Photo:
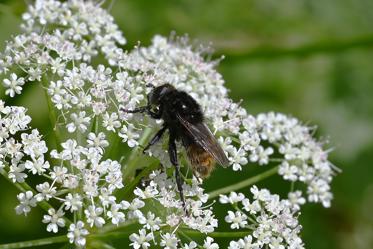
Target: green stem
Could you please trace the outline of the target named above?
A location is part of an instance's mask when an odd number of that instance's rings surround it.
[[[122,223],[118,225],[112,225],[114,224],[107,225],[100,229],[98,232],[97,236],[99,236],[98,234],[104,235],[116,230],[122,229],[122,228],[130,226],[137,223],[135,221],[131,220],[132,221],[127,221]]]
[[[54,135],[56,146],[56,147],[58,151],[62,150],[61,141],[61,135],[58,128],[56,123],[57,121],[57,117],[55,111],[54,106],[48,93],[48,89],[49,83],[48,81],[44,76],[41,82],[42,82],[43,89],[45,94],[46,102],[47,100],[48,109],[50,124],[52,128]]]
[[[105,152],[104,157],[105,158],[111,158],[115,157],[115,152],[117,151],[120,140],[120,138],[117,134],[113,134],[111,133],[107,138],[107,139],[111,145]]]
[[[138,155],[142,149],[140,148],[144,146],[137,146],[137,147],[133,149],[128,159],[125,168],[124,166],[122,171],[123,175],[123,179],[126,181],[127,180],[132,176],[138,165],[138,163],[141,158],[142,157]],[[142,145],[147,141],[152,132],[152,129],[150,128],[146,128],[143,133],[142,136],[139,141],[139,144]]]
[[[290,57],[302,57],[315,55],[323,53],[324,54],[330,54],[344,52],[353,49],[359,48],[363,49],[366,48],[368,49],[373,47],[373,35],[367,35],[363,36],[347,39],[343,40],[334,39],[330,39],[313,43],[302,45],[297,47],[289,48],[270,46],[264,46],[253,48],[234,49],[230,48],[227,50],[220,50],[218,53],[225,54],[226,60],[222,61],[225,63],[239,62],[243,60],[268,59],[280,59]]]
[[[121,196],[128,196],[135,188],[141,180],[142,179],[146,176],[148,175],[159,166],[159,162],[156,161],[156,162],[151,163],[151,164],[143,169],[135,178],[135,179],[129,182],[124,189],[123,194],[122,192]]]
[[[55,244],[60,243],[64,243],[68,242],[68,239],[66,235],[63,235],[59,236],[51,237],[39,239],[27,241],[17,242],[5,244],[0,245],[0,249],[22,248],[34,247],[39,246]],[[114,232],[100,233],[90,235],[87,237],[87,241],[91,240],[90,239],[94,240],[99,239],[112,239],[123,238],[136,231],[138,230],[129,229],[127,230],[118,232]]]
[[[4,169],[0,169],[0,174],[4,176],[4,178],[8,180],[8,181],[22,192],[31,191],[35,194],[36,192],[32,187],[25,182],[21,183],[16,182],[15,184],[10,178],[9,178],[7,173]],[[37,202],[38,205],[47,212],[50,208],[54,208],[49,203],[45,201],[40,201],[42,202]],[[69,224],[70,226],[71,222],[69,219],[65,218],[64,219],[68,226]]]
[[[277,166],[273,168],[260,174],[237,183],[223,188],[218,189],[209,193],[209,199],[212,199],[219,196],[219,195],[228,193],[251,185],[264,179],[277,173],[278,169],[278,166]]]
[[[87,248],[96,249],[114,249],[116,248],[104,242],[100,241],[91,241],[87,246]]]
[[[107,240],[110,239],[122,239],[135,232],[138,232],[139,229],[129,229],[124,231],[116,232],[102,233],[94,234],[88,237],[88,238],[99,239]]]
[[[290,188],[290,192],[293,192],[294,190],[295,182],[293,181],[292,180]]]
[[[47,238],[33,240],[20,242],[11,243],[0,245],[0,249],[24,248],[40,246],[53,244],[60,243],[64,243],[68,241],[68,239],[66,235],[62,235],[62,236],[51,237]]]
[[[194,240],[187,235],[180,229],[176,232],[181,235],[189,241],[193,241]]]
[[[232,232],[216,232],[208,233],[207,235],[214,238],[230,238],[243,237],[250,234],[252,232],[250,231],[236,231]],[[199,236],[204,235],[200,232],[195,230],[183,229],[179,231],[181,231],[186,234],[192,236],[196,236],[201,237]]]
[[[0,249],[10,249],[34,247],[39,246],[55,244],[60,243],[65,243],[69,241],[66,235],[61,235],[63,236],[58,236],[40,239],[20,242],[17,242],[0,245]],[[129,229],[128,230],[117,232],[108,232],[89,235],[87,238],[88,242],[91,239],[95,240],[98,239],[112,239],[123,238],[136,231]],[[236,232],[213,232],[208,234],[208,236],[216,238],[228,238],[243,237],[251,233],[249,231],[238,231]],[[201,233],[198,231],[187,229],[181,229],[178,231],[186,236],[201,236]]]

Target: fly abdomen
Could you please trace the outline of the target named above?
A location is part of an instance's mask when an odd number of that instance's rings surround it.
[[[215,162],[214,158],[210,154],[197,144],[190,144],[186,149],[188,157],[189,160],[193,170],[195,172],[202,178],[207,178],[211,173],[215,167]]]

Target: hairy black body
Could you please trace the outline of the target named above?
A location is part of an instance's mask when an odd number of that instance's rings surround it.
[[[193,97],[183,91],[179,91],[169,84],[164,84],[153,89],[148,96],[148,105],[132,110],[123,110],[126,112],[132,113],[145,112],[153,118],[160,119],[164,121],[162,129],[159,130],[144,149],[145,152],[151,146],[160,140],[165,131],[169,130],[169,136],[168,151],[171,163],[175,166],[175,176],[177,185],[181,200],[186,211],[186,207],[182,186],[183,181],[180,176],[180,170],[177,156],[176,141],[181,141],[183,145],[187,150],[187,154],[193,168],[193,172],[197,172],[202,177],[207,177],[213,169],[214,159],[224,166],[228,165],[228,159],[208,128],[204,123],[204,116],[200,106]]]
[[[165,128],[167,126],[170,133],[175,140],[181,140],[184,146],[186,146],[194,141],[191,138],[189,133],[181,123],[178,117],[182,117],[191,124],[203,122],[204,119],[203,114],[199,105],[190,95],[185,92],[176,90],[177,89],[172,89],[165,94],[159,97],[159,107],[161,118],[163,119]],[[169,87],[168,85],[165,87]]]

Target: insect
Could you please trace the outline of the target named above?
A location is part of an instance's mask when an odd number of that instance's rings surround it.
[[[185,92],[178,90],[170,84],[164,84],[157,87],[147,85],[153,88],[146,98],[148,102],[146,106],[139,107],[132,110],[122,110],[128,113],[145,113],[156,119],[163,119],[163,126],[155,135],[144,149],[144,152],[151,146],[158,142],[167,129],[169,133],[168,152],[172,164],[175,168],[175,175],[177,186],[184,209],[186,210],[185,201],[182,186],[183,182],[180,176],[180,170],[177,155],[176,141],[180,141],[185,148],[187,156],[190,162],[193,172],[202,178],[208,177],[214,168],[215,160],[224,167],[228,166],[229,161],[220,145],[204,122],[204,116],[200,106],[192,96]]]

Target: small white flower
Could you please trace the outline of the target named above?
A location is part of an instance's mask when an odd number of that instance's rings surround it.
[[[233,170],[235,171],[242,170],[242,165],[246,165],[248,163],[246,152],[245,150],[241,148],[237,150],[235,147],[231,146],[228,146],[230,147],[226,149],[228,150],[231,157],[228,158],[233,165]]]
[[[35,81],[35,80],[39,81],[41,80],[42,72],[40,68],[38,67],[35,68],[31,67],[28,71],[27,73],[29,74],[28,80],[31,81]]]
[[[36,200],[33,196],[33,193],[30,191],[26,191],[25,193],[21,193],[17,195],[17,199],[18,199],[20,203],[15,209],[17,214],[22,214],[22,213],[26,215],[31,211],[31,207],[35,207],[36,205]]]
[[[245,199],[242,201],[243,207],[243,209],[251,214],[255,214],[261,211],[261,207],[259,202],[260,201],[256,200],[251,203],[250,203],[249,199]]]
[[[49,201],[48,200],[53,197],[54,197],[57,191],[56,192],[56,187],[51,187],[48,182],[43,182],[45,183],[39,184],[36,187],[36,189],[39,193],[36,195],[35,196],[36,200],[39,202],[43,200]]]
[[[8,175],[8,176],[14,183],[17,182],[21,183],[25,181],[25,178],[27,178],[27,174],[25,172],[24,174],[25,166],[24,164],[20,164],[18,165],[11,165],[10,168]]]
[[[41,158],[35,159],[32,162],[28,160],[25,163],[25,168],[30,170],[34,175],[37,174],[41,175],[42,174],[50,167],[49,162],[46,161],[45,162],[43,157],[39,157]]]
[[[55,59],[51,59],[50,63],[51,67],[51,71],[54,73],[55,73],[60,76],[63,76],[65,72],[64,70],[66,66],[66,65],[62,60],[62,59],[58,57]]]
[[[111,217],[112,224],[116,225],[125,221],[125,216],[123,212],[120,212],[121,208],[121,205],[117,204],[112,204],[111,207],[110,211],[107,212],[107,215],[110,219]]]
[[[123,125],[118,135],[122,138],[122,142],[127,142],[128,146],[130,147],[134,147],[138,145],[138,143],[137,139],[138,139],[140,135],[137,133],[136,133],[133,125],[129,125],[128,127]]]
[[[280,166],[279,169],[278,173],[283,176],[284,179],[287,180],[295,182],[298,178],[297,176],[298,172],[298,168],[296,166],[292,165],[290,165],[287,161],[283,161]]]
[[[17,94],[20,94],[22,90],[22,88],[21,86],[25,84],[24,78],[18,78],[16,74],[12,73],[10,76],[10,80],[8,79],[4,79],[3,81],[3,85],[7,88],[8,88],[5,92],[5,94],[11,96],[9,97],[14,97],[16,93]]]
[[[214,243],[214,239],[210,237],[207,237],[204,241],[203,248],[208,249],[219,249],[219,245],[216,243]]]
[[[176,234],[165,233],[167,234],[161,234],[161,240],[160,245],[165,249],[177,249],[177,247],[179,240],[175,235]]]
[[[261,201],[265,202],[269,201],[271,197],[270,192],[266,189],[257,189],[259,188],[255,185],[253,185],[250,189],[251,193],[253,194],[253,198],[258,200]]]
[[[104,133],[102,132],[100,132],[97,136],[96,134],[91,132],[91,133],[88,134],[88,138],[87,143],[88,143],[88,147],[92,147],[100,149],[102,151],[103,151],[103,147],[104,148],[110,145],[109,144],[107,140],[104,138],[106,138]]]
[[[229,245],[228,249],[258,249],[260,248],[258,244],[254,243],[253,244],[253,239],[251,235],[247,235],[249,236],[246,236],[242,239],[237,240],[239,241],[231,241]]]
[[[271,147],[264,149],[261,145],[254,150],[250,156],[250,161],[253,162],[258,162],[260,166],[261,165],[265,165],[268,164],[269,160],[269,156],[273,154],[274,152],[273,148]]]
[[[245,131],[239,135],[239,138],[241,142],[241,146],[247,151],[252,151],[258,147],[260,143],[260,138],[258,133],[252,131],[256,131],[253,128],[251,132],[247,131]]]
[[[166,222],[169,226],[173,227],[176,227],[180,222],[180,217],[175,214],[172,214],[166,217]]]
[[[50,177],[58,183],[62,183],[64,180],[67,174],[68,170],[67,168],[58,166],[54,166],[56,167],[53,167],[53,171],[50,172]]]
[[[65,210],[69,210],[72,212],[79,210],[82,206],[83,205],[82,200],[82,198],[80,194],[74,193],[75,194],[68,193],[66,197],[64,198],[66,199],[64,203],[65,205]]]
[[[110,205],[115,204],[116,197],[111,194],[112,192],[106,188],[104,187],[102,187],[100,191],[100,193],[99,198],[102,206],[106,208]]]
[[[150,245],[149,240],[150,242],[153,238],[153,234],[151,233],[147,234],[146,230],[145,229],[141,229],[140,231],[139,229],[139,234],[134,233],[130,235],[129,239],[133,242],[130,244],[134,249],[138,249],[143,248],[141,249],[146,249],[150,247]]]
[[[58,227],[64,227],[65,225],[65,221],[62,217],[64,216],[64,212],[60,209],[56,212],[56,210],[52,208],[51,207],[48,211],[48,215],[44,215],[43,218],[42,222],[48,224],[47,227],[47,231],[50,232],[57,233],[58,231]]]
[[[72,139],[68,139],[66,142],[62,143],[61,144],[64,150],[62,151],[60,156],[55,158],[66,160],[68,160],[72,159],[73,155],[75,155],[80,152],[77,146],[78,145],[77,141]]]
[[[302,192],[300,191],[294,191],[296,192],[292,192],[288,193],[288,199],[292,209],[296,211],[299,211],[301,205],[305,204],[306,200],[303,196],[302,198]]]
[[[75,224],[71,224],[68,230],[69,231],[67,235],[68,238],[70,243],[74,243],[76,246],[80,247],[84,247],[86,243],[86,239],[85,237],[90,233],[84,227],[84,223],[81,221],[79,221]]]
[[[146,190],[143,190],[137,187],[134,191],[133,191],[135,195],[136,195],[142,199],[154,198],[159,192],[154,185],[155,184],[151,184],[144,189]]]
[[[96,227],[102,227],[105,223],[105,219],[100,216],[103,214],[103,208],[99,207],[95,207],[91,205],[87,208],[89,209],[85,209],[84,212],[87,218],[87,223],[89,223],[92,228],[95,224]]]
[[[311,181],[311,182],[307,189],[308,196],[308,200],[311,202],[322,202],[325,208],[326,207],[330,207],[330,202],[332,198],[332,194],[329,191],[330,187],[328,183],[324,180],[322,179],[316,179],[318,180]]]
[[[38,131],[39,130],[33,129],[31,133],[32,134],[22,133],[21,136],[23,146],[23,150],[26,155],[28,155],[34,160],[37,158],[43,158],[45,153],[49,150],[48,149],[45,142],[41,140],[41,136]]]
[[[283,242],[283,238],[280,237],[276,238],[272,237],[270,242],[269,244],[269,248],[274,249],[285,249],[285,246],[281,243]]]
[[[110,116],[108,113],[105,113],[103,116],[103,125],[108,131],[112,131],[115,132],[115,129],[119,128],[121,125],[121,124],[118,119],[118,114],[114,113],[113,112]]]
[[[71,118],[73,122],[68,124],[66,127],[70,133],[74,132],[76,129],[80,129],[78,130],[83,133],[87,130],[87,126],[88,126],[91,119],[90,117],[86,117],[86,112],[84,111],[79,112],[79,114],[73,113],[71,114]]]
[[[161,226],[162,221],[160,218],[155,216],[156,215],[151,212],[148,212],[146,217],[144,216],[140,216],[139,219],[139,223],[143,225],[144,225],[145,228],[150,230],[152,231],[156,231],[160,229],[160,224]]]
[[[224,204],[229,203],[233,204],[236,203],[241,202],[245,197],[242,193],[230,192],[229,197],[225,195],[220,195],[220,200],[219,198],[220,203]]]
[[[193,249],[197,248],[198,244],[194,241],[192,241],[188,244],[183,244],[185,245],[181,248],[184,249]]]
[[[232,223],[231,226],[232,229],[236,229],[243,228],[248,224],[247,220],[247,216],[244,214],[238,211],[235,212],[235,213],[231,211],[228,211],[228,215],[225,217],[225,221],[228,223]]]

